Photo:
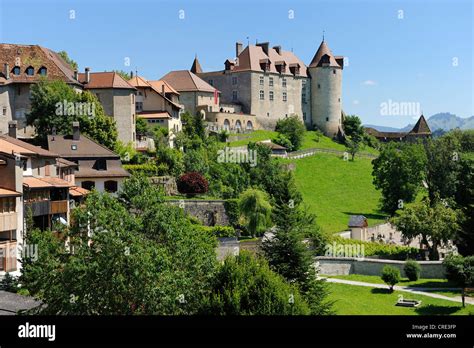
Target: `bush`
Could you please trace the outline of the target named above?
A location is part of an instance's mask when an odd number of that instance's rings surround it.
[[[460,255],[450,255],[442,262],[445,267],[446,273],[447,278],[463,287],[469,287],[474,286],[474,256],[463,257]]]
[[[142,164],[123,164],[123,168],[133,175],[142,175],[149,176],[160,175],[159,170],[156,164],[154,163],[146,163]]]
[[[0,283],[0,290],[16,293],[19,288],[18,283],[18,278],[11,276],[10,273],[6,273],[4,277]]]
[[[404,267],[404,271],[407,277],[410,281],[415,281],[419,279],[420,278],[421,270],[419,263],[413,260],[407,260],[405,263]]]
[[[311,314],[308,305],[299,292],[297,287],[286,282],[283,277],[271,271],[265,259],[252,257],[249,253],[244,251],[235,257],[228,257],[217,273],[213,282],[211,295],[203,307],[204,314],[217,315],[306,315]]]
[[[388,285],[390,286],[390,289],[393,293],[393,288],[400,280],[401,279],[400,272],[398,269],[390,266],[385,266],[382,271],[381,279]]]
[[[280,133],[272,140],[273,142],[273,143],[277,144],[286,148],[287,150],[292,151],[293,147],[293,146],[291,142],[285,135]]]
[[[293,115],[286,118],[281,119],[277,122],[275,130],[280,133],[284,135],[288,138],[292,145],[291,151],[296,151],[301,147],[306,129],[303,123],[297,115]]]
[[[364,254],[366,257],[371,256],[377,256],[381,258],[387,259],[400,260],[405,260],[409,258],[416,258],[420,253],[419,249],[413,247],[385,244],[377,242],[362,241],[350,239],[346,239],[339,236],[335,236],[330,239],[329,243],[333,243],[345,245],[346,244],[359,244],[364,246]]]
[[[219,238],[232,237],[236,237],[236,232],[234,228],[230,226],[222,226],[219,225],[215,226],[200,226],[202,229],[210,233],[216,237]]]
[[[189,196],[193,196],[197,194],[205,194],[208,190],[208,182],[200,173],[196,172],[190,172],[183,175],[178,179],[177,186],[179,192],[186,194]]]
[[[241,228],[240,223],[239,225],[240,211],[238,201],[238,199],[227,199],[224,204],[225,209],[230,225],[234,227],[235,228]]]

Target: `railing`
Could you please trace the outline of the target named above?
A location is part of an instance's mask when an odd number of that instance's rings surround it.
[[[45,215],[49,215],[50,213],[50,203],[49,199],[44,201],[32,202],[26,202],[25,205],[25,213],[26,215],[31,208],[32,215],[33,217]]]
[[[17,262],[16,241],[0,241],[0,271],[7,272],[15,271],[17,268]]]
[[[317,148],[308,148],[310,149],[301,150],[288,153],[288,158],[296,158],[296,159],[305,157],[310,156],[316,153],[329,153],[343,156],[343,155],[348,152],[345,151],[333,149]],[[361,152],[360,152],[356,154],[356,157],[376,158],[377,156],[373,154]]]
[[[67,200],[64,200],[60,201],[51,201],[50,204],[50,214],[56,214],[63,213],[67,213],[68,209],[68,202]]]

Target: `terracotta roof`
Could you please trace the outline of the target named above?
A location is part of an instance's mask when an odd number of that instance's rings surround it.
[[[138,76],[134,76],[129,80],[128,81],[129,84],[135,87],[150,87],[150,85],[147,81],[147,80],[142,77]]]
[[[203,71],[197,57],[197,55],[194,60],[191,69],[189,70],[195,74],[198,74],[203,72]]]
[[[431,131],[427,122],[423,115],[422,114],[413,128],[409,133],[412,134],[431,134]]]
[[[60,178],[54,177],[44,177],[39,180],[41,180],[49,184],[54,187],[71,187],[75,186],[71,183]]]
[[[29,176],[27,176],[23,178],[23,185],[27,186],[30,188],[37,188],[66,187],[70,187],[75,186],[70,183],[66,181],[59,178],[48,177],[40,178]]]
[[[79,73],[79,81],[84,84],[84,88],[89,89],[115,88],[122,89],[130,89],[135,90],[136,88],[130,84],[119,74],[115,72],[97,72],[93,73],[90,73],[90,81],[86,85],[86,73]]]
[[[145,111],[137,114],[137,117],[144,119],[170,119],[172,118],[167,111]]]
[[[153,88],[161,93],[164,84],[165,88],[165,93],[170,93],[174,94],[179,95],[179,92],[174,89],[170,84],[163,80],[157,80],[153,81],[148,81],[148,82]]]
[[[55,158],[60,156],[55,153],[49,151],[37,146],[32,145],[19,139],[13,138],[7,135],[0,135],[0,151],[10,154],[14,152],[24,155],[35,155],[47,157],[53,157]]]
[[[61,157],[72,158],[80,158],[89,157],[93,158],[100,157],[104,157],[119,158],[119,155],[92,140],[81,133],[79,141],[74,140],[70,135],[65,136],[59,135],[54,136],[50,135],[47,136],[48,148],[51,150],[59,153]],[[73,145],[75,145],[75,150],[73,146]]]
[[[159,86],[158,85],[157,83],[153,83],[153,84],[142,77],[136,76],[127,82],[131,84],[137,88],[149,88],[151,89],[162,97],[167,101],[172,104],[175,108],[179,109],[183,108],[180,105],[175,103],[166,97],[166,95],[162,95],[162,89],[160,88],[155,88]],[[167,85],[173,89],[174,91],[173,87],[168,84]],[[165,94],[166,92],[166,86],[165,88]],[[157,81],[152,81],[155,82]],[[177,94],[176,90],[175,91]]]
[[[107,159],[107,170],[100,170],[94,169],[95,160],[79,160],[79,170],[75,174],[75,178],[94,178],[98,177],[102,178],[115,177],[129,177],[130,175],[122,166],[120,159]]]
[[[88,194],[90,191],[81,187],[76,187],[78,186],[69,188],[69,192],[70,196],[77,197],[83,196]]]
[[[22,195],[22,194],[16,191],[7,189],[5,188],[0,188],[0,197],[17,197]]]
[[[334,67],[341,67],[338,63],[335,58],[325,41],[322,41],[320,45],[309,66],[310,67],[319,67],[323,65],[323,63],[330,63],[329,64],[329,66]],[[326,55],[327,61],[325,62],[323,58],[324,57],[325,57]]]
[[[198,91],[203,92],[208,92],[213,93],[216,89],[190,71],[186,70],[181,70],[177,71],[172,71],[167,74],[160,79],[164,80],[170,84],[175,89],[180,92]]]
[[[269,72],[279,73],[276,68],[276,63],[285,64],[287,67],[286,71],[283,75],[291,75],[289,68],[290,65],[299,64],[300,68],[299,76],[307,76],[307,71],[306,66],[293,52],[282,50],[281,49],[279,54],[276,49],[268,47],[268,55],[266,54],[261,46],[248,45],[238,56],[238,64],[235,64],[233,71],[249,71],[247,70],[263,72],[260,62],[264,60],[268,59],[270,63],[270,68]]]
[[[41,77],[38,70],[44,66],[47,70],[46,75],[48,79],[60,80],[70,84],[81,85],[78,81],[74,79],[74,71],[57,53],[49,49],[36,45],[0,44],[0,84],[21,83],[31,83],[38,82]],[[5,63],[9,64],[10,73],[10,77],[7,81],[3,68]],[[20,75],[13,75],[13,68],[18,64],[18,57],[20,64]],[[26,74],[26,69],[30,66],[34,68],[34,74],[30,76]]]

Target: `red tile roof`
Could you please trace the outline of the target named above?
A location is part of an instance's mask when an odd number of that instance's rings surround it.
[[[310,64],[309,67],[320,67],[324,63],[323,56],[327,56],[328,60],[326,61],[328,62],[330,67],[341,67],[338,63],[335,58],[325,41],[322,41],[322,42],[319,47]]]
[[[170,84],[175,89],[179,92],[188,92],[192,91],[207,92],[213,93],[216,89],[190,71],[186,70],[180,70],[178,71],[172,71],[167,74],[160,79],[163,80]]]
[[[21,193],[20,193],[16,191],[11,190],[3,188],[0,188],[0,197],[16,197],[21,196]]]
[[[95,72],[90,74],[90,79],[89,83],[85,84],[86,78],[86,73],[79,73],[79,81],[84,84],[84,88],[89,89],[102,89],[107,88],[130,89],[135,90],[136,88],[126,81],[122,76],[115,72]]]

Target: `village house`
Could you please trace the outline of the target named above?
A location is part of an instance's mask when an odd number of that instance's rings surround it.
[[[94,188],[100,192],[116,193],[120,188],[123,182],[130,174],[123,168],[119,155],[94,141],[88,137],[80,133],[80,127],[79,122],[73,122],[73,135],[47,135],[47,144],[48,150],[58,154],[65,159],[78,165],[78,171],[75,172],[75,182],[77,186],[90,191]]]
[[[370,127],[365,127],[365,130],[368,134],[373,136],[382,142],[387,142],[391,141],[400,142],[411,142],[415,141],[419,139],[423,139],[431,137],[431,131],[425,118],[423,115],[421,115],[414,127],[408,132],[382,132]]]

